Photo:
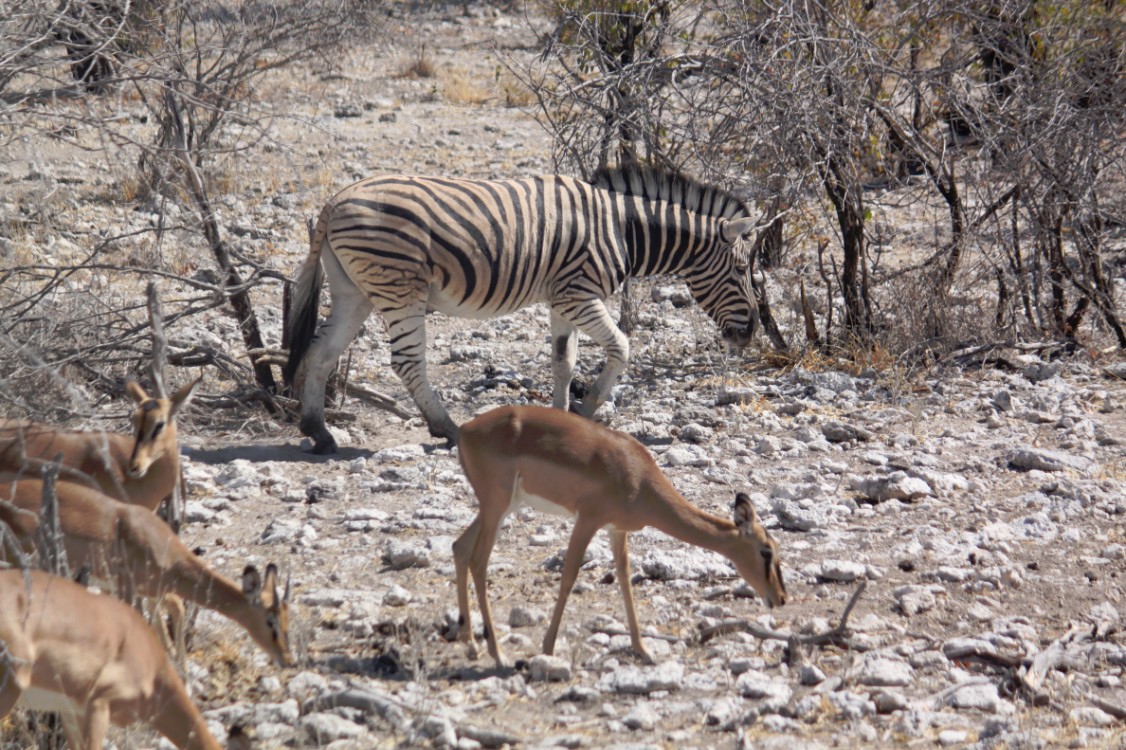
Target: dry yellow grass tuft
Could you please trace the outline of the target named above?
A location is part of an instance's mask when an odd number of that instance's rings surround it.
[[[405,60],[400,66],[398,77],[412,79],[421,79],[434,78],[437,74],[437,65],[428,54],[425,45],[421,45],[415,54]]]
[[[488,88],[473,80],[469,74],[460,70],[449,70],[443,72],[439,77],[441,91],[445,99],[450,103],[464,105],[481,105],[494,99],[496,94]]]

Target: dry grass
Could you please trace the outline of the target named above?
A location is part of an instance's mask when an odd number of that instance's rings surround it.
[[[444,72],[439,76],[440,88],[444,98],[450,103],[462,105],[482,105],[494,99],[496,94],[487,87],[481,85],[470,76],[467,72],[459,70],[449,70]]]
[[[429,79],[437,76],[437,65],[427,52],[425,45],[421,45],[415,54],[406,59],[399,67],[399,77],[409,79]]]
[[[521,81],[514,77],[511,73],[498,71],[496,84],[505,106],[511,108],[518,108],[529,107],[536,103],[536,99],[532,91]]]

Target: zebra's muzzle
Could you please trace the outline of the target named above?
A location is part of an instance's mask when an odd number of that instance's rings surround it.
[[[731,326],[725,326],[722,331],[722,336],[725,342],[730,345],[741,348],[750,344],[754,331],[755,327],[753,322],[745,327]]]

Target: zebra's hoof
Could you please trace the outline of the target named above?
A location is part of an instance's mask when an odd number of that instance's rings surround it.
[[[334,454],[338,452],[338,447],[336,441],[330,435],[325,439],[315,440],[311,453],[318,455]]]
[[[459,428],[451,422],[448,425],[428,426],[429,432],[432,437],[439,438],[445,438],[447,441],[447,447],[451,448],[457,445],[459,432]]]

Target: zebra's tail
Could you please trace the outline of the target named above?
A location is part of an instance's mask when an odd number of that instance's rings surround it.
[[[324,275],[321,259],[322,246],[326,240],[327,225],[326,208],[319,217],[311,239],[310,252],[297,277],[288,311],[287,324],[283,333],[283,346],[288,346],[289,356],[283,372],[284,383],[291,388],[298,370],[314,338],[319,310],[321,288]]]

